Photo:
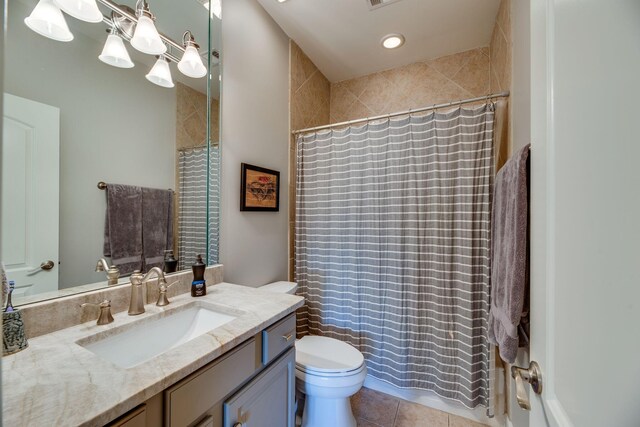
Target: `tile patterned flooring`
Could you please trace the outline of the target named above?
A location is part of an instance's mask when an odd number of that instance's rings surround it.
[[[403,400],[371,389],[363,388],[356,395],[351,398],[351,406],[359,427],[484,427],[484,424],[451,414]]]

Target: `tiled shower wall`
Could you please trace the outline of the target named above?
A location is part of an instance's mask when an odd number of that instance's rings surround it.
[[[204,94],[190,87],[176,81],[177,112],[176,110],[176,150],[187,148],[191,148],[205,145],[206,133],[206,110],[207,96]],[[218,142],[219,136],[219,101],[216,99],[212,99],[211,106],[211,138],[212,142]]]
[[[290,41],[290,130],[296,130],[323,125],[330,123],[330,83],[295,42]],[[289,280],[294,280],[294,255],[295,249],[294,245],[295,213],[295,174],[296,170],[295,155],[295,140],[292,136],[290,141],[289,168],[290,177],[289,184]]]
[[[512,59],[511,23],[510,14],[510,0],[502,0],[498,12],[494,26],[490,45],[491,71],[490,88],[492,93],[504,91],[511,91]],[[501,141],[500,145],[495,147],[496,159],[496,165],[499,169],[510,156],[512,152],[511,135],[511,104],[509,101],[508,116],[505,125],[502,138],[496,138],[497,141]]]
[[[345,81],[331,84],[330,118],[332,123],[385,114],[468,98],[485,95],[490,91],[490,52],[488,46],[434,59],[427,60]]]

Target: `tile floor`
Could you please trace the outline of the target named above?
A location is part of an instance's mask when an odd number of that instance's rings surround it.
[[[366,388],[362,388],[360,392],[351,398],[351,406],[358,423],[358,427],[484,427],[484,424],[451,414],[403,400],[389,395]]]

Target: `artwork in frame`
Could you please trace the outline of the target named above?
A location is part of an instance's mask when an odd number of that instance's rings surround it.
[[[279,211],[279,200],[280,172],[244,163],[241,163],[241,199],[240,211]]]

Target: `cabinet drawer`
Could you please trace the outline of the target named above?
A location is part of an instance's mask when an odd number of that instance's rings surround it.
[[[296,318],[294,313],[266,329],[262,333],[262,339],[263,343],[262,352],[262,363],[266,365],[276,358],[280,354],[290,347],[294,345],[296,334]]]
[[[212,363],[169,388],[165,392],[165,425],[173,427],[188,426],[204,414],[207,410],[220,401],[238,386],[252,376],[256,370],[256,341],[254,338]]]

